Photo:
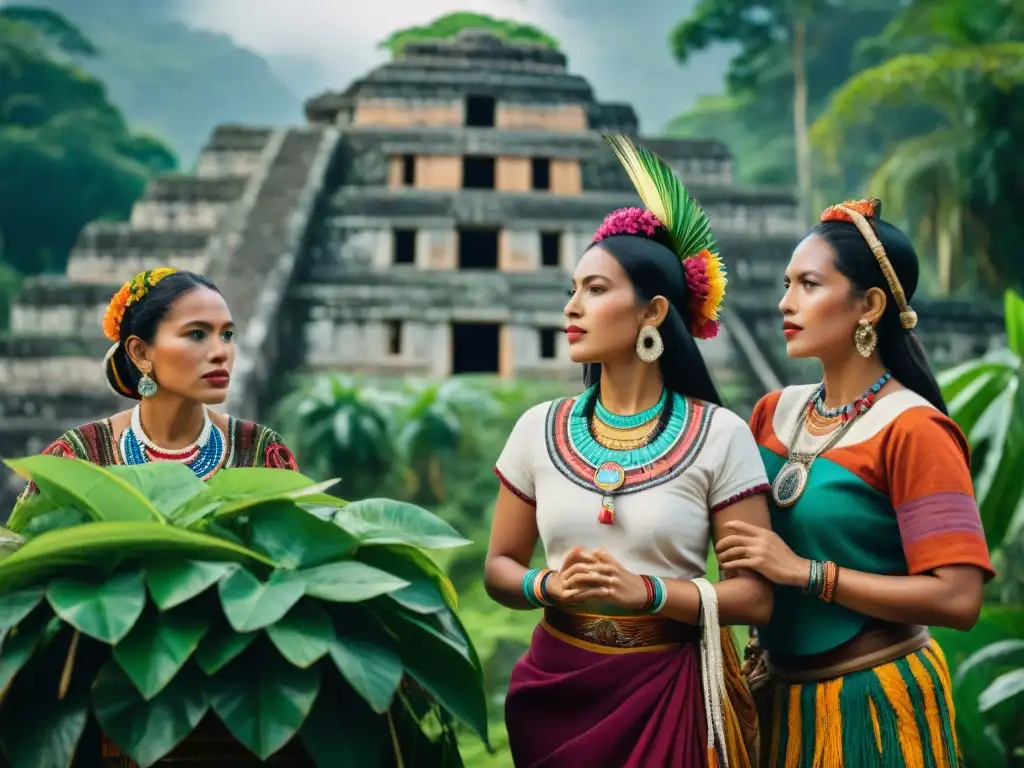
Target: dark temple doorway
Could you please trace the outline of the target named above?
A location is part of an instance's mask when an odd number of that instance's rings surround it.
[[[500,369],[500,326],[495,324],[467,324],[452,325],[452,373],[456,375],[461,374],[498,374]]]

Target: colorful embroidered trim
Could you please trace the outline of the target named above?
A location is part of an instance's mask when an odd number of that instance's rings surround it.
[[[492,469],[503,486],[505,487],[516,496],[531,506],[536,507],[536,500],[535,500],[519,489],[506,477],[502,473],[496,466]]]
[[[711,513],[715,513],[724,509],[740,501],[756,494],[769,492],[771,488],[770,484],[766,483],[762,483],[749,488],[732,495],[723,501],[716,504],[710,509]]]
[[[612,412],[606,408],[598,396],[594,405],[594,414],[604,424],[615,429],[623,430],[636,428],[646,424],[658,416],[668,400],[668,388],[663,388],[661,395],[656,403],[649,408],[639,413],[631,415],[620,415]]]
[[[527,571],[524,575],[522,582],[522,592],[528,603],[535,607],[549,607],[555,605],[547,591],[546,586],[548,580],[554,573],[553,569],[543,568],[535,568]]]
[[[109,340],[116,343],[120,340],[120,330],[126,310],[145,297],[151,288],[163,279],[178,271],[172,268],[163,267],[150,271],[140,272],[124,284],[113,296],[106,311],[103,321],[103,332]]]
[[[589,490],[596,490],[594,479],[597,468],[606,461],[612,461],[623,468],[625,475],[624,483],[614,491],[617,496],[658,486],[675,478],[693,464],[706,442],[715,406],[701,401],[690,401],[674,393],[668,400],[665,410],[672,409],[666,419],[666,426],[649,444],[629,451],[617,451],[603,447],[593,438],[586,415],[584,394],[576,398],[563,398],[552,403],[546,417],[545,440],[549,458],[558,471],[573,483]]]

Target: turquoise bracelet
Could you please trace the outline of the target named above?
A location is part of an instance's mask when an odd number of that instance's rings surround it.
[[[534,607],[547,607],[555,605],[546,590],[546,582],[555,571],[545,568],[535,568],[527,571],[524,575],[522,582],[522,593],[527,602]]]

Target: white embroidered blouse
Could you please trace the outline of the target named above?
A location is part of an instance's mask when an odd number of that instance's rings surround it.
[[[580,544],[588,549],[606,548],[624,567],[634,573],[688,580],[705,575],[712,514],[739,500],[769,488],[764,466],[752,433],[746,423],[730,410],[676,395],[668,399],[672,410],[662,434],[650,443],[653,450],[637,458],[634,452],[595,448],[578,396],[535,405],[520,417],[495,465],[495,473],[508,489],[536,508],[536,520],[549,568],[560,569],[569,551]],[[598,522],[604,493],[593,482],[599,464],[611,458],[625,469],[625,482],[614,494],[615,520],[611,525]]]

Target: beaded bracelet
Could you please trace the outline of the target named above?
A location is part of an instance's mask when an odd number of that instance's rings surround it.
[[[653,614],[659,612],[663,609],[667,599],[667,586],[662,578],[654,576],[640,575],[643,581],[647,590],[647,599],[641,609],[641,612]]]
[[[812,594],[825,602],[832,603],[838,579],[839,569],[836,563],[829,561],[812,560],[810,566],[807,586],[802,590],[806,594]]]
[[[522,591],[527,602],[536,607],[547,607],[555,605],[546,588],[547,581],[554,573],[553,569],[543,568],[535,568],[527,571],[524,575],[522,583]]]
[[[836,563],[830,561],[824,562],[824,569],[823,584],[821,592],[818,597],[825,602],[829,603],[833,602],[836,587],[838,582],[839,568]]]

